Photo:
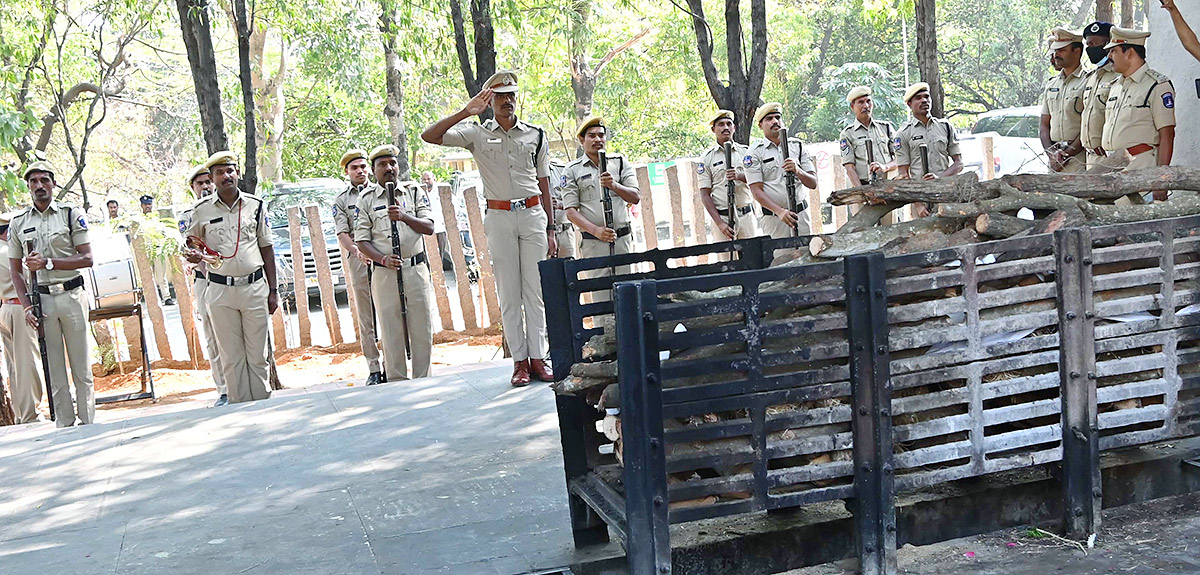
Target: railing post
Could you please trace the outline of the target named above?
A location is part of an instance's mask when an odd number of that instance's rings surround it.
[[[1065,513],[1065,530],[1068,537],[1082,539],[1098,532],[1101,524],[1102,494],[1099,458],[1093,294],[1092,289],[1092,255],[1090,229],[1086,228],[1073,228],[1054,232],[1056,269],[1057,306],[1059,318],[1059,372],[1061,389],[1062,464]]]
[[[644,280],[633,282],[619,282],[614,289],[618,351],[618,377],[621,398],[625,496],[628,531],[626,546],[629,573],[643,575],[670,575],[671,561],[663,422],[662,385],[659,357],[656,285],[653,281]]]
[[[573,336],[570,308],[570,302],[565,274],[565,259],[555,258],[539,262],[539,271],[543,296],[550,356],[555,381],[560,381],[569,376],[571,365],[580,359],[576,354],[576,342]]]
[[[854,255],[845,260],[845,301],[847,314],[852,402],[854,416],[852,420],[855,498],[854,515],[860,571],[863,575],[892,575],[896,573],[896,529],[891,411],[891,388],[889,363],[886,280],[883,254]]]
[[[576,547],[581,547],[608,542],[609,538],[606,524],[587,504],[583,499],[573,493],[571,489],[573,482],[584,479],[590,469],[589,456],[598,446],[588,441],[589,431],[594,434],[595,423],[599,418],[599,413],[589,405],[583,397],[579,396],[556,395],[556,403],[568,493],[568,500],[573,538]]]

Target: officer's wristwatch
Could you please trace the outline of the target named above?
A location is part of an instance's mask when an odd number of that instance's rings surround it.
[[[49,258],[47,258],[46,264],[45,266],[47,270],[53,270],[54,268],[53,260]]]

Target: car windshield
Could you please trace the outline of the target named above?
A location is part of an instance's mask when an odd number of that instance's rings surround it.
[[[288,226],[288,209],[294,207],[301,207],[301,242],[305,247],[311,244],[308,233],[307,220],[302,209],[311,205],[319,206],[323,234],[328,241],[336,242],[336,234],[331,209],[333,199],[344,185],[338,180],[329,179],[312,182],[290,183],[279,184],[272,192],[266,194],[268,219],[276,245],[290,245],[290,238]]]
[[[972,129],[972,133],[995,132],[1002,136],[1029,138],[1037,138],[1040,118],[1036,116],[1023,114],[1005,114],[992,116],[980,119]]]

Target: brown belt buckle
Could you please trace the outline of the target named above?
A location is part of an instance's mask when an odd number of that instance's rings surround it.
[[[59,283],[60,284],[50,284],[46,286],[49,293],[49,295],[60,295],[67,292],[63,284]]]

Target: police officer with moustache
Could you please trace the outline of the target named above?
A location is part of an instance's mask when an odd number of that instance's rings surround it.
[[[901,178],[923,179],[927,180],[950,176],[960,173],[963,167],[957,136],[953,127],[948,121],[930,116],[931,100],[928,83],[920,82],[909,87],[904,96],[904,101],[912,113],[912,117],[901,129],[897,137],[897,162]],[[929,172],[925,171],[919,147],[923,144],[927,147],[929,160]]]
[[[33,205],[16,215],[10,224],[9,259],[13,284],[29,327],[36,330],[39,324],[27,290],[28,284],[22,265],[37,276],[53,399],[57,427],[94,423],[95,407],[94,392],[87,338],[88,312],[83,278],[78,270],[93,266],[85,212],[54,200],[55,176],[52,168],[45,161],[35,161],[27,167],[23,176],[32,193]],[[76,399],[72,402],[72,388],[67,379],[68,361]],[[26,242],[33,242],[33,251],[26,251]]]
[[[1039,131],[1039,136],[1051,170],[1057,172],[1083,172],[1086,168],[1086,156],[1080,157],[1083,147],[1080,141],[1084,94],[1087,77],[1081,64],[1083,49],[1083,37],[1057,26],[1050,34],[1053,67],[1060,72],[1047,80],[1044,90]]]
[[[851,186],[858,186],[870,182],[872,173],[879,180],[886,179],[888,172],[896,167],[892,123],[885,121],[874,121],[873,116],[874,106],[871,87],[865,86],[856,86],[849,91],[846,98],[855,115],[856,121],[847,126],[841,133],[839,140],[842,163]],[[868,142],[871,148],[868,152]]]
[[[716,139],[715,145],[701,154],[697,168],[700,198],[713,224],[724,238],[733,239],[753,238],[759,235],[758,214],[753,205],[753,198],[746,180],[744,169],[739,161],[747,156],[747,147],[733,141],[736,125],[734,112],[720,109],[708,123]],[[729,226],[729,210],[728,185],[730,181],[734,182],[734,201],[736,208],[734,215],[735,230]],[[724,149],[726,141],[732,145],[731,165],[727,165]]]
[[[785,183],[785,172],[795,173],[798,183],[815,190],[817,186],[815,166],[812,158],[799,139],[789,137],[787,144],[789,152],[787,161],[783,159],[783,143],[780,138],[783,125],[781,103],[767,103],[757,108],[754,120],[766,137],[752,144],[743,160],[745,175],[753,196],[764,208],[762,223],[763,232],[773,238],[791,237],[796,229],[801,236],[810,233],[810,218],[807,203],[797,212],[791,211]],[[801,186],[796,185],[797,207],[801,206],[802,198],[805,194]]]
[[[198,201],[193,208],[186,234],[189,245],[222,262],[218,270],[210,266],[205,299],[216,340],[229,401],[235,403],[269,398],[267,349],[269,318],[278,307],[274,250],[266,217],[265,202],[257,196],[241,192],[238,188],[240,177],[236,156],[227,150],[212,155],[206,163],[217,192]],[[199,264],[199,253],[193,253],[188,260]]]
[[[1080,137],[1080,144],[1086,151],[1086,166],[1088,170],[1103,169],[1103,161],[1107,154],[1101,145],[1106,117],[1106,107],[1112,86],[1121,77],[1113,69],[1113,65],[1104,47],[1109,42],[1112,23],[1098,21],[1090,24],[1084,28],[1083,35],[1087,57],[1097,67],[1088,73],[1083,90],[1083,111],[1081,116]]]
[[[219,407],[229,403],[228,393],[221,364],[219,349],[217,345],[211,318],[206,303],[208,288],[208,267],[205,261],[194,264],[193,275],[194,311],[201,328],[205,342],[205,349],[209,359],[211,373],[219,396],[213,407]],[[196,200],[205,199],[214,192],[214,187],[209,169],[202,164],[195,167],[188,177],[188,184]],[[186,228],[191,220],[192,209],[190,208],[181,213],[180,226],[180,233],[186,236]],[[191,251],[190,247],[184,249]]]
[[[357,204],[363,190],[370,185],[368,178],[370,168],[367,151],[359,149],[350,149],[341,157],[339,164],[349,181],[349,186],[333,199],[332,215],[341,252],[342,268],[351,276],[352,284],[350,297],[354,298],[358,312],[358,331],[361,349],[368,364],[369,374],[366,380],[366,385],[377,385],[385,380],[376,339],[374,309],[371,292],[369,267],[372,262],[359,248],[354,238],[359,213]]]
[[[40,359],[36,333],[27,323],[13,280],[10,268],[0,268],[0,298],[4,299],[0,307],[0,338],[8,374],[9,388],[16,424],[37,422],[40,418],[37,408],[41,401],[45,383],[39,363]],[[0,249],[7,254],[10,235],[10,222],[18,211],[0,214]]]
[[[1175,131],[1174,92],[1171,80],[1164,75],[1150,68],[1145,59],[1145,44],[1150,32],[1113,27],[1110,32],[1110,41],[1105,47],[1116,71],[1121,77],[1113,86],[1107,102],[1105,123],[1101,144],[1109,155],[1122,154],[1129,159],[1125,171],[1171,164]],[[1155,200],[1167,200],[1166,190],[1153,192]]]
[[[371,283],[372,295],[380,328],[386,381],[408,380],[406,341],[411,348],[412,379],[429,377],[432,351],[431,288],[423,235],[432,235],[434,231],[429,199],[421,186],[410,183],[402,186],[398,180],[399,170],[397,159],[400,151],[395,146],[383,145],[372,150],[368,158],[377,183],[361,193],[357,203],[358,215],[353,236],[360,250],[374,265]],[[399,237],[401,255],[394,255],[392,231],[394,221]],[[398,205],[389,204],[387,184],[394,185],[394,195]],[[396,270],[401,270],[404,285],[398,285]],[[406,296],[402,305],[400,288]]]
[[[582,231],[580,254],[582,258],[608,256],[610,244],[615,254],[627,254],[633,251],[632,231],[629,207],[640,203],[640,193],[632,166],[621,155],[606,155],[606,165],[600,166],[599,153],[607,148],[607,130],[603,118],[594,116],[585,120],[577,131],[577,136],[585,155],[567,165],[563,172],[560,185],[564,206],[569,220]],[[603,197],[605,188],[609,190],[611,202],[612,226],[607,226]],[[612,268],[589,271],[589,277],[603,277],[612,275]],[[593,293],[594,301],[607,301],[608,293]],[[618,266],[615,272],[619,275],[630,273],[630,266]]]
[[[557,237],[549,179],[549,150],[544,129],[517,119],[516,111],[518,83],[516,74],[510,71],[499,71],[483,83],[484,88],[460,110],[428,127],[421,138],[431,144],[461,147],[471,151],[480,171],[487,203],[484,225],[492,255],[505,339],[514,360],[514,370],[510,383],[515,386],[528,385],[531,376],[546,382],[554,380],[545,359],[548,349],[538,262],[557,253]],[[490,108],[496,116],[482,123],[459,123],[471,116],[480,114]]]

